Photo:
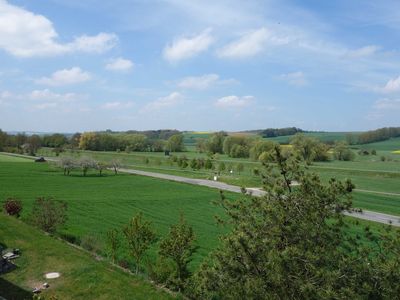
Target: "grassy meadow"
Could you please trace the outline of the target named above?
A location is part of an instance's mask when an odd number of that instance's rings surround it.
[[[193,264],[197,265],[217,243],[218,237],[224,230],[215,225],[214,215],[221,213],[220,209],[210,202],[219,198],[219,192],[213,189],[141,176],[122,174],[115,175],[107,171],[104,176],[100,177],[95,173],[91,173],[86,177],[82,177],[79,172],[75,172],[70,176],[64,176],[61,170],[57,169],[46,163],[35,163],[30,160],[24,163],[6,162],[0,162],[0,199],[15,197],[22,200],[24,208],[22,218],[27,218],[35,198],[41,196],[51,197],[68,202],[68,219],[66,228],[61,231],[65,234],[71,235],[81,239],[89,235],[97,237],[100,241],[104,240],[106,232],[113,228],[120,228],[127,223],[132,216],[139,212],[143,212],[144,216],[153,223],[159,237],[163,236],[168,230],[170,225],[178,222],[181,211],[185,216],[189,224],[193,226],[199,248],[194,258]],[[126,259],[126,254],[124,250],[120,254],[121,259]],[[238,197],[238,195],[226,193],[227,197]],[[151,253],[157,252],[154,247]]]
[[[354,196],[356,206],[366,209],[375,209],[380,212],[392,214],[400,214],[398,207],[400,207],[400,155],[393,152],[400,148],[400,139],[393,139],[379,143],[369,144],[371,149],[377,149],[377,155],[357,155],[358,149],[354,149],[355,161],[343,161],[331,160],[327,162],[316,162],[309,166],[310,170],[319,174],[323,180],[327,181],[331,178],[344,179],[351,178],[358,190],[366,190],[370,192],[355,191]],[[124,166],[142,170],[177,175],[194,178],[211,179],[216,170],[193,170],[189,167],[182,169],[162,153],[148,152],[133,152],[129,153],[121,152],[79,151],[61,153],[61,155],[76,156],[90,156],[97,160],[104,161],[110,161],[115,158],[119,159]],[[261,187],[260,175],[254,174],[254,169],[262,170],[261,163],[247,159],[230,158],[226,155],[217,155],[213,160],[216,167],[223,161],[227,170],[221,172],[219,180],[231,184],[248,187]],[[173,153],[177,156],[185,156],[189,159],[196,158],[207,158],[206,153],[197,153],[189,144],[188,151],[180,153]],[[47,156],[55,155],[50,149],[41,149],[40,154]],[[240,173],[236,171],[238,164],[243,164],[244,168]],[[331,133],[331,137],[339,138],[339,133]],[[191,133],[190,137],[195,137],[202,134]],[[385,195],[381,193],[390,193],[395,195]],[[367,145],[357,146],[364,149]],[[232,175],[228,170],[234,169]],[[341,133],[344,138],[345,133]]]
[[[119,269],[112,266],[107,262],[95,260],[92,255],[68,245],[64,241],[57,240],[14,218],[0,214],[0,234],[2,246],[12,248],[19,248],[22,256],[14,261],[17,268],[9,273],[3,274],[0,279],[0,295],[11,300],[15,299],[19,300],[32,299],[32,291],[34,287],[40,287],[44,282],[48,282],[50,287],[42,292],[42,296],[47,297],[55,296],[59,299],[167,299],[175,298],[142,279],[131,275]],[[58,272],[62,275],[56,279],[45,279],[44,275],[50,272]]]

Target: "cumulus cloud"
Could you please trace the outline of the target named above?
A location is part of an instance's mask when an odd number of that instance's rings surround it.
[[[101,107],[102,109],[111,110],[123,109],[130,108],[133,106],[133,102],[123,102],[115,101],[113,102],[108,102],[104,103]]]
[[[309,83],[308,82],[304,73],[300,71],[296,71],[298,72],[287,73],[289,74],[284,74],[280,75],[280,78],[288,82],[288,84],[299,87],[304,86],[305,86]]]
[[[91,75],[87,72],[82,71],[79,67],[74,67],[70,69],[65,69],[59,70],[55,72],[49,77],[43,77],[37,80],[36,79],[36,83],[45,85],[54,86],[61,86],[75,84],[85,82],[91,79]]]
[[[74,52],[79,52],[102,53],[114,47],[118,39],[116,35],[111,33],[100,33],[94,36],[85,35],[75,38],[71,43],[61,43],[57,41],[58,35],[53,26],[52,22],[43,15],[35,14],[25,9],[10,4],[4,0],[0,0],[0,48],[14,56],[23,57],[57,55]]]
[[[177,105],[183,103],[184,98],[181,94],[177,92],[174,92],[169,95],[168,96],[159,98],[156,100],[147,104],[142,110],[142,112],[147,112],[156,110],[160,110],[166,108],[172,107]]]
[[[379,46],[373,45],[369,45],[364,47],[363,47],[353,50],[348,50],[346,54],[347,57],[352,58],[361,58],[370,56],[376,53],[380,48]]]
[[[381,91],[384,93],[392,93],[399,92],[400,90],[400,75],[399,77],[392,79],[389,80],[383,88],[381,88]]]
[[[127,59],[121,58],[122,57],[114,59],[113,59],[104,67],[108,70],[113,71],[118,71],[123,72],[128,71],[132,69],[134,65],[132,61]]]
[[[163,54],[164,58],[170,62],[177,62],[183,60],[188,59],[197,55],[202,52],[207,50],[214,40],[211,34],[211,29],[207,29],[198,35],[189,37],[184,37],[176,38],[172,43],[167,45],[164,49]]]
[[[254,100],[254,96],[246,96],[240,97],[235,95],[231,95],[231,96],[222,97],[215,102],[215,106],[221,108],[237,108],[244,107],[248,105]]]
[[[258,54],[263,51],[268,42],[270,45],[278,45],[287,44],[288,40],[284,38],[279,38],[271,32],[264,27],[259,29],[249,32],[243,35],[237,40],[230,43],[222,48],[218,49],[216,54],[220,57],[229,58],[244,58],[253,56]]]
[[[373,108],[377,110],[399,110],[400,108],[400,99],[393,99],[383,98],[385,99],[380,99],[375,102]]]

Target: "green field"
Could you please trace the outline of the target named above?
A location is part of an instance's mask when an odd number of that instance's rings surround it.
[[[305,132],[304,135],[307,136],[316,138],[323,142],[339,141],[344,140],[346,139],[346,135],[350,132]],[[282,136],[270,138],[266,138],[267,140],[271,140],[282,144],[288,144],[293,135],[289,136]]]
[[[0,214],[0,245],[11,248],[20,248],[22,256],[15,260],[16,269],[1,276],[0,281],[0,295],[8,299],[32,299],[31,291],[46,282],[51,286],[41,294],[45,297],[55,296],[59,299],[173,299],[173,297],[157,288],[144,280],[128,274],[106,262],[96,261],[92,256],[65,243],[48,236],[14,218]],[[49,272],[59,272],[62,277],[55,279],[45,279],[43,275]]]
[[[356,192],[354,195],[357,206],[367,209],[371,208],[371,203],[376,202],[377,211],[393,214],[400,214],[400,210],[395,207],[400,207],[400,154],[394,154],[387,150],[378,150],[376,155],[361,156],[357,154],[355,160],[350,162],[333,160],[326,162],[317,162],[310,166],[310,170],[319,174],[323,180],[327,181],[331,178],[344,179],[351,178],[356,185],[356,189],[368,190],[377,193],[367,194]],[[189,167],[185,169],[180,168],[175,164],[171,164],[168,158],[162,153],[142,153],[138,152],[132,153],[101,152],[87,151],[77,151],[72,154],[76,156],[87,155],[99,160],[105,161],[109,161],[114,158],[120,159],[123,164],[128,167],[155,172],[177,175],[194,178],[211,179],[215,171],[211,170],[193,170]],[[259,162],[252,161],[248,159],[239,159],[231,158],[226,155],[219,155],[214,161],[216,166],[223,161],[226,166],[226,171],[222,172],[219,180],[228,183],[239,186],[252,187],[257,187],[261,186],[261,178],[253,173],[254,168],[263,169]],[[173,153],[178,156],[184,155],[189,158],[198,157],[207,157],[204,153],[191,152]],[[228,171],[232,166],[234,171],[238,163],[244,164],[244,171],[239,174],[235,170],[232,175]],[[53,155],[49,150],[44,149],[40,150],[46,155]],[[389,195],[383,196],[379,193],[394,193],[399,195]],[[381,156],[387,157],[385,161],[381,161]],[[145,158],[148,158],[149,163],[145,164]],[[72,155],[69,153],[64,153],[61,155]],[[353,152],[357,153],[357,149]]]
[[[35,198],[39,196],[51,196],[67,202],[69,218],[66,227],[61,230],[61,234],[81,238],[88,235],[97,237],[103,243],[106,231],[112,228],[121,228],[137,212],[142,212],[147,219],[151,220],[160,240],[166,233],[170,225],[177,222],[181,211],[195,231],[199,248],[190,267],[194,271],[199,264],[218,244],[218,236],[227,231],[215,224],[214,216],[223,214],[221,210],[210,202],[219,198],[218,190],[141,176],[120,174],[116,176],[109,172],[101,177],[92,172],[85,178],[76,170],[71,176],[64,176],[60,170],[46,163],[35,163],[31,160],[9,161],[0,154],[0,183],[2,187],[0,191],[0,198],[17,197],[23,201],[24,209],[21,219],[26,220]],[[12,288],[24,293],[19,287],[27,289],[41,280],[44,272],[57,271],[63,274],[63,278],[54,285],[58,295],[63,295],[62,299],[85,298],[86,293],[93,293],[91,289],[85,289],[92,281],[103,286],[95,290],[99,296],[95,299],[110,299],[109,291],[104,291],[104,282],[111,284],[118,290],[115,297],[125,299],[162,298],[154,288],[142,281],[131,277],[103,262],[96,262],[92,257],[47,236],[42,235],[34,229],[8,217],[0,216],[0,240],[9,247],[17,247],[23,250],[24,256],[18,261],[19,267],[16,271],[9,273],[0,282],[0,288]],[[355,193],[355,206],[371,210],[387,212],[400,215],[400,198],[362,193]],[[118,260],[126,260],[133,267],[132,261],[127,254],[126,248],[122,247],[118,254]],[[351,218],[345,218],[351,221],[349,231],[355,234],[363,229]],[[149,254],[150,261],[155,258],[158,245],[154,245]],[[361,222],[362,225],[371,224],[375,231],[382,228],[381,224]],[[227,193],[228,197],[233,199],[241,196]],[[72,289],[74,293],[66,294]],[[113,285],[113,280],[119,281]]]
[[[106,231],[112,228],[122,228],[135,213],[143,212],[145,217],[151,220],[160,238],[167,232],[170,225],[178,221],[180,213],[183,213],[193,227],[196,235],[199,249],[194,258],[193,264],[197,265],[217,243],[218,235],[223,232],[221,228],[215,226],[214,216],[220,213],[220,209],[210,202],[219,198],[218,190],[140,176],[121,174],[115,176],[110,173],[100,177],[95,174],[83,177],[77,173],[70,176],[64,176],[60,170],[53,168],[47,164],[40,164],[29,161],[25,163],[16,163],[4,162],[0,164],[0,183],[3,188],[0,191],[0,200],[9,197],[17,197],[23,201],[24,207],[22,218],[26,217],[31,209],[33,201],[38,196],[51,196],[67,202],[69,218],[67,225],[63,232],[81,238],[86,235],[98,236],[100,240],[104,239]],[[126,259],[126,254],[123,250],[119,257]],[[226,194],[230,197],[236,197],[239,195]],[[157,250],[153,249],[153,253]]]
[[[371,149],[387,151],[391,151],[400,150],[400,137],[396,137],[398,138],[392,138],[388,140],[379,142],[366,144],[361,145],[357,145],[359,146],[359,148],[367,149]]]

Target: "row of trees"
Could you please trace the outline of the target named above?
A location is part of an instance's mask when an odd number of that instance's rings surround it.
[[[122,236],[130,255],[133,259],[135,263],[135,271],[137,275],[144,267],[143,261],[148,251],[155,243],[159,241],[158,258],[152,262],[148,262],[146,267],[148,275],[157,282],[165,284],[173,290],[182,291],[186,289],[191,274],[188,267],[193,255],[197,248],[194,244],[195,240],[195,236],[192,228],[184,218],[182,213],[178,223],[171,226],[168,234],[160,241],[151,223],[143,218],[142,212],[132,218],[121,230],[116,229],[112,229],[107,232],[106,241],[108,254],[114,263],[118,260],[117,255],[118,251],[121,246]]]
[[[148,138],[143,134],[116,134],[96,132],[86,132],[81,135],[79,143],[79,148],[83,150],[104,151],[117,151],[123,150],[128,152],[135,151],[146,151],[161,152],[166,150],[174,152],[180,152],[184,150],[183,138],[183,134],[175,134],[171,136],[166,140],[157,139],[153,140]]]
[[[351,134],[351,133],[346,135],[346,141],[350,144],[364,144],[382,141],[387,140],[391,138],[400,137],[400,127],[384,127],[386,128],[382,128],[361,133],[357,134]]]
[[[265,138],[282,136],[286,136],[295,135],[293,134],[304,132],[302,129],[294,127],[288,127],[286,128],[270,128],[263,130],[259,133],[261,136]]]
[[[112,168],[117,175],[119,169],[121,166],[120,160],[114,159],[109,162],[97,161],[90,157],[84,156],[78,159],[66,156],[59,159],[56,163],[59,167],[63,169],[64,175],[69,175],[74,170],[80,170],[85,177],[91,169],[99,171],[99,176],[102,176],[103,171],[108,168]]]
[[[264,152],[269,151],[274,148],[275,142],[262,140],[258,137],[245,135],[238,135],[230,136],[225,132],[218,132],[213,134],[207,139],[198,139],[196,145],[197,150],[202,153],[203,152],[214,154],[218,153],[221,154],[226,154],[231,157],[238,158],[246,158],[250,157],[254,159],[254,160],[258,160],[259,156]]]
[[[199,152],[218,153],[223,153],[236,158],[250,158],[254,160],[264,161],[269,157],[268,153],[277,145],[275,142],[263,140],[259,138],[252,136],[239,135],[235,136],[229,136],[224,132],[214,133],[208,140],[199,139],[197,143],[197,148]],[[354,159],[354,154],[345,142],[337,142],[333,145],[328,145],[313,137],[307,136],[301,133],[296,133],[290,140],[290,144],[292,148],[287,148],[286,152],[293,151],[305,161],[309,163],[316,161],[327,161],[332,157],[329,152],[333,152],[333,158],[340,160],[350,160]]]
[[[101,132],[91,132],[79,133],[69,136],[57,133],[48,135],[27,135],[24,133],[19,133],[15,135],[9,134],[0,130],[0,151],[4,151],[18,153],[25,153],[34,155],[40,147],[52,147],[57,154],[61,152],[66,148],[99,151],[148,151],[161,152],[166,150],[176,152],[184,151],[183,135],[174,131],[170,131],[166,132],[162,131],[146,131],[147,135],[139,133],[123,133]],[[156,137],[168,137],[166,140]]]

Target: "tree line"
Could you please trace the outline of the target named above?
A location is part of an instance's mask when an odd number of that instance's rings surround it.
[[[4,151],[14,153],[26,154],[34,155],[40,147],[52,147],[57,154],[61,152],[65,149],[77,149],[97,151],[146,151],[159,152],[166,151],[179,152],[184,151],[183,135],[174,131],[145,131],[146,134],[138,133],[91,132],[77,133],[69,136],[58,133],[46,135],[27,135],[24,133],[12,134],[8,134],[0,129],[0,151]]]
[[[391,138],[400,137],[400,127],[384,127],[386,128],[382,128],[374,130],[367,131],[359,134],[347,134],[346,138],[349,144],[364,144],[383,141]]]
[[[196,146],[197,150],[200,152],[225,154],[233,158],[250,158],[256,161],[264,161],[269,157],[269,152],[275,148],[277,143],[268,140],[264,140],[259,137],[252,135],[229,135],[224,132],[218,132],[213,134],[207,139],[198,139]],[[355,155],[346,142],[343,141],[335,142],[332,146],[322,142],[316,138],[307,136],[301,133],[296,133],[290,140],[290,146],[284,149],[284,153],[292,152],[298,155],[308,163],[315,161],[327,161],[331,159],[344,160],[353,160]]]

